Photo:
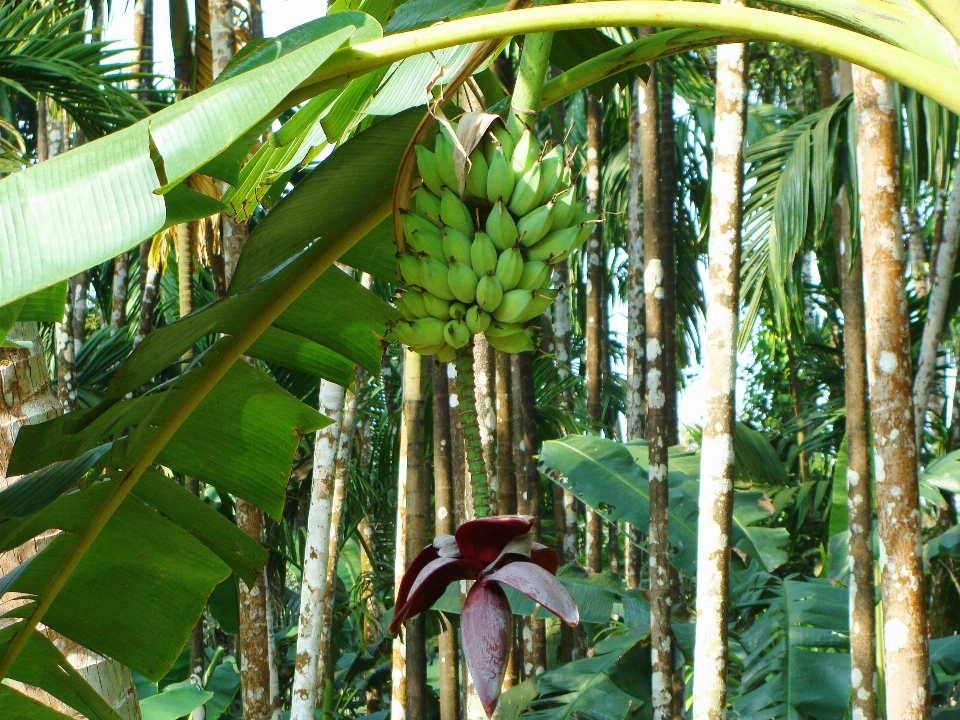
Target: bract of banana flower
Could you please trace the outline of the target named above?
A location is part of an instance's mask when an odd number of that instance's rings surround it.
[[[455,536],[439,536],[413,560],[403,577],[397,594],[395,616],[390,626],[390,633],[396,633],[404,621],[428,609],[441,597],[449,584],[462,580],[476,580],[466,597],[461,616],[462,646],[467,665],[487,715],[491,716],[496,706],[511,647],[513,619],[508,600],[501,586],[506,585],[525,595],[573,627],[579,623],[579,610],[566,588],[554,577],[560,561],[556,552],[534,541],[531,530],[536,520],[533,516],[510,515],[488,517],[466,522],[457,529]]]

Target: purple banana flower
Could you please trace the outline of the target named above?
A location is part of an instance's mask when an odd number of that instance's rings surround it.
[[[390,633],[396,633],[404,621],[425,611],[441,597],[448,584],[462,580],[475,580],[463,606],[461,621],[464,655],[480,699],[489,717],[494,711],[506,668],[511,643],[513,618],[507,598],[500,585],[506,585],[527,596],[573,627],[579,623],[579,613],[576,603],[562,584],[554,577],[559,564],[559,557],[555,551],[533,541],[531,530],[536,520],[533,516],[510,515],[482,518],[465,523],[458,528],[455,536],[439,536],[412,561],[403,578],[397,594],[395,616],[390,626]]]

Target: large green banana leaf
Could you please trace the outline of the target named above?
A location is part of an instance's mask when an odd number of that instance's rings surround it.
[[[649,488],[646,472],[646,445],[642,443],[623,444],[592,436],[569,436],[563,439],[544,443],[540,458],[546,467],[561,474],[557,482],[610,521],[626,520],[640,529],[649,526]],[[673,453],[670,460],[670,537],[675,566],[686,575],[694,577],[696,561],[699,454]],[[786,561],[786,544],[790,537],[785,529],[766,527],[759,523],[770,518],[770,504],[764,492],[739,492],[735,494],[734,519],[734,542],[737,548],[759,561],[770,571]]]

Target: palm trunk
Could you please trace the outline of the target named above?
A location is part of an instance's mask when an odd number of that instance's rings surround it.
[[[540,516],[540,476],[535,457],[539,450],[539,439],[537,434],[532,352],[513,355],[511,366],[511,379],[514,391],[513,398],[521,408],[519,434],[515,428],[515,437],[520,436],[520,442],[516,443],[517,510],[520,515]],[[524,676],[529,677],[540,675],[546,670],[546,640],[544,620],[534,617],[526,617],[524,621]],[[540,522],[534,525],[535,540],[540,540]]]
[[[432,373],[433,391],[433,421],[435,524],[437,535],[452,535],[456,529],[455,518],[454,493],[450,424],[450,399],[446,364],[436,364]],[[438,649],[440,668],[440,720],[457,720],[459,712],[458,654],[456,629],[446,623],[438,639]],[[499,388],[500,376],[498,371],[497,381]],[[500,452],[498,460],[505,454]]]
[[[75,409],[77,405],[77,395],[75,349],[73,334],[74,325],[73,321],[76,292],[75,278],[71,278],[68,284],[63,320],[56,327],[57,357],[57,373],[58,377],[57,388],[58,398],[64,410],[68,412]]]
[[[664,339],[664,365],[663,386],[666,400],[667,446],[677,445],[678,439],[677,390],[677,358],[676,337],[677,323],[676,290],[676,188],[675,154],[674,87],[675,82],[671,68],[666,62],[659,62],[659,73],[660,99],[659,166],[661,182],[661,215],[660,238],[663,267],[664,316],[666,324]]]
[[[411,559],[429,543],[428,522],[430,495],[427,472],[424,463],[424,431],[425,401],[423,369],[425,362],[421,355],[408,350],[404,362],[404,385],[403,428],[406,460],[405,475],[406,522],[405,551],[406,558]],[[405,622],[405,716],[411,718],[426,717],[426,618],[421,615]]]
[[[128,296],[127,294],[129,267],[129,257],[127,253],[122,253],[114,259],[112,286],[111,313],[110,321],[111,331],[115,332],[122,329],[126,326],[126,309]]]
[[[552,308],[553,316],[552,328],[554,352],[559,376],[565,379],[570,373],[571,341],[571,330],[569,284],[569,263],[565,260],[554,267],[554,284],[561,288]],[[575,562],[579,561],[578,536],[578,516],[576,498],[568,491],[562,491],[562,503],[564,518],[564,535],[561,556],[565,562]],[[572,392],[567,391],[563,399],[568,408],[572,406],[573,401]]]
[[[318,697],[317,672],[325,590],[335,469],[335,458],[339,443],[344,397],[344,387],[323,379],[319,394],[319,411],[334,422],[317,432],[314,450],[313,476],[304,561],[299,621],[290,715],[291,720],[312,720]]]
[[[913,389],[913,398],[915,421],[915,440],[917,448],[921,448],[926,414],[936,373],[937,354],[944,328],[950,292],[956,261],[958,241],[960,234],[960,163],[954,173],[953,187],[947,206],[943,239],[936,256],[936,264],[928,300],[927,318],[924,326]]]
[[[150,265],[149,256],[152,240],[147,240],[140,244],[139,253],[139,262],[141,289],[140,311],[137,329],[134,339],[134,347],[138,346],[153,328],[158,286],[160,278],[158,269]]]
[[[603,271],[601,251],[601,226],[596,224],[586,247],[585,258],[585,272],[587,284],[586,337],[586,359],[587,411],[591,420],[599,427],[602,422],[602,330],[602,299]],[[600,197],[600,155],[602,151],[601,131],[602,113],[598,100],[591,94],[588,100],[587,125],[587,147],[586,194],[587,212],[598,212],[601,206]],[[603,525],[601,518],[592,508],[587,507],[585,540],[586,548],[586,567],[594,572],[602,571],[602,547]]]
[[[930,291],[927,267],[927,257],[923,239],[923,231],[916,208],[911,207],[906,210],[907,229],[910,264],[910,275],[913,281],[916,293],[920,297],[926,297]]]
[[[496,351],[495,361],[496,369],[496,430],[498,474],[498,513],[502,515],[517,513],[517,483],[514,454],[508,450],[513,447],[511,381],[511,356],[501,351]]]
[[[478,422],[484,466],[488,481],[489,495],[491,499],[491,510],[494,514],[497,509],[498,485],[497,431],[496,408],[496,378],[495,351],[481,334],[474,337],[475,396],[477,403]]]
[[[648,531],[651,621],[652,689],[653,718],[662,720],[670,716],[672,705],[672,664],[669,595],[670,590],[669,541],[667,532],[669,415],[668,398],[671,389],[663,384],[667,381],[667,346],[668,322],[665,298],[665,263],[669,262],[664,247],[663,219],[657,122],[657,69],[651,66],[651,74],[645,87],[641,116],[641,132],[645,251],[644,282],[647,341],[647,437],[649,444],[650,524]]]
[[[897,124],[899,120],[892,83],[874,72],[855,68],[854,83],[858,128],[861,229],[867,333],[866,342],[875,460],[879,533],[885,556],[881,579],[882,590],[886,716],[903,720],[921,720],[929,716],[927,628],[924,573],[922,568],[916,444],[908,429],[913,426],[909,321],[904,283],[905,273],[900,212]]]
[[[746,119],[746,44],[718,46],[715,135],[712,171],[706,326],[705,413],[702,438],[698,532],[695,668],[692,712],[695,720],[723,720],[726,715],[727,679],[727,651],[734,467],[735,397],[736,380],[744,158],[743,153]],[[744,0],[722,0],[723,4],[742,6]]]

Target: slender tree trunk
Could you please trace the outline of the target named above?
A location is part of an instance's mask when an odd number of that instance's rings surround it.
[[[904,265],[900,211],[897,129],[898,117],[892,82],[863,68],[854,68],[854,83],[858,130],[861,229],[867,333],[866,340],[871,414],[872,418],[880,543],[886,553],[881,573],[884,626],[884,658],[886,715],[899,720],[925,720],[929,715],[927,630],[924,574],[922,569],[916,445],[908,429],[913,426],[909,321],[904,284]]]
[[[668,360],[666,356],[668,323],[664,282],[665,275],[664,266],[668,259],[663,247],[664,241],[660,170],[657,124],[657,69],[651,66],[651,74],[645,86],[641,114],[641,138],[643,173],[643,194],[645,250],[644,282],[646,318],[647,406],[646,431],[649,444],[649,478],[650,490],[649,563],[651,615],[652,699],[654,720],[664,720],[670,716],[672,705],[672,663],[669,594],[670,590],[669,547],[667,515],[668,511],[667,457],[669,438],[668,390],[665,385]]]
[[[513,446],[511,383],[511,356],[501,351],[496,351],[495,361],[496,369],[496,437],[498,449],[497,457],[498,469],[498,513],[502,515],[517,513],[517,481],[513,451],[509,451]]]
[[[128,295],[127,294],[129,267],[129,257],[127,253],[122,253],[114,259],[112,287],[111,315],[110,319],[111,333],[123,329],[126,325],[126,311]]]
[[[642,152],[640,134],[641,117],[640,105],[643,100],[643,87],[638,77],[631,82],[631,104],[628,128],[629,166],[629,185],[627,231],[628,254],[627,295],[628,324],[626,341],[627,363],[626,388],[626,440],[643,439],[646,412],[644,386],[646,366],[645,344],[646,340],[643,278],[644,260],[642,173]],[[624,572],[627,587],[632,589],[640,586],[641,562],[638,544],[640,540],[639,531],[627,522],[624,527],[626,539],[625,545]]]
[[[603,329],[602,288],[604,275],[601,253],[601,226],[596,224],[586,247],[585,257],[586,295],[586,363],[587,409],[590,419],[599,426],[602,422],[602,335]],[[588,101],[587,124],[587,198],[587,212],[598,212],[601,206],[600,193],[600,168],[602,111],[597,98],[590,94]],[[603,523],[599,515],[589,505],[586,510],[586,567],[595,572],[602,571],[602,547]]]
[[[436,363],[433,372],[433,426],[435,521],[436,535],[452,535],[456,530],[450,424],[450,399],[446,364]],[[457,631],[447,622],[438,638],[438,651],[440,667],[440,720],[457,720],[459,711],[458,656]],[[505,454],[500,452],[498,460]],[[499,385],[499,371],[497,379]]]
[[[497,421],[496,414],[496,377],[495,350],[491,347],[482,334],[474,336],[475,395],[477,402],[477,415],[484,466],[487,477],[492,511],[496,511],[498,492]]]
[[[956,264],[957,246],[960,235],[960,164],[958,164],[954,177],[953,187],[947,206],[943,239],[936,256],[936,263],[929,295],[926,322],[924,326],[913,389],[913,398],[915,421],[915,440],[917,448],[921,448],[926,414],[936,373],[937,354],[945,324],[951,285]]]
[[[540,516],[540,478],[535,456],[539,451],[533,378],[533,353],[525,352],[512,356],[511,379],[514,391],[513,398],[520,407],[519,428],[515,425],[514,434],[520,440],[516,443],[517,495],[517,512],[522,515]],[[542,674],[546,669],[546,640],[544,620],[532,616],[524,618],[523,629],[524,653],[524,676],[531,677]],[[540,525],[538,521],[533,530],[536,540],[540,540]]]
[[[317,672],[323,612],[335,471],[335,458],[339,443],[344,397],[344,387],[323,379],[320,384],[319,411],[334,422],[317,432],[314,450],[313,474],[304,561],[299,621],[290,715],[291,720],[312,720],[318,697]]]
[[[77,403],[77,392],[75,350],[75,345],[73,337],[73,327],[74,303],[76,296],[76,288],[75,279],[71,278],[68,284],[63,319],[56,329],[57,349],[57,373],[58,377],[57,388],[58,399],[66,413],[76,409]]]
[[[706,326],[705,411],[702,440],[699,506],[696,615],[696,639],[694,665],[693,716],[695,720],[723,720],[726,716],[727,678],[727,651],[734,467],[735,397],[739,301],[742,203],[746,112],[746,44],[731,44],[718,46],[714,152],[712,170]],[[743,0],[722,0],[722,5],[743,6]]]
[[[658,62],[660,91],[659,106],[660,111],[659,154],[658,160],[661,183],[661,215],[660,238],[663,267],[664,315],[666,325],[664,339],[664,365],[663,386],[666,399],[667,446],[678,444],[677,385],[678,376],[676,339],[677,323],[676,288],[676,172],[675,126],[673,103],[675,82],[671,68],[665,61]]]
[[[405,545],[407,558],[412,559],[431,541],[428,535],[428,520],[430,497],[427,472],[424,463],[424,419],[425,415],[424,370],[425,361],[421,355],[408,350],[405,359],[403,430],[406,435],[406,532]],[[405,622],[405,706],[406,718],[426,718],[426,618],[422,615]]]

